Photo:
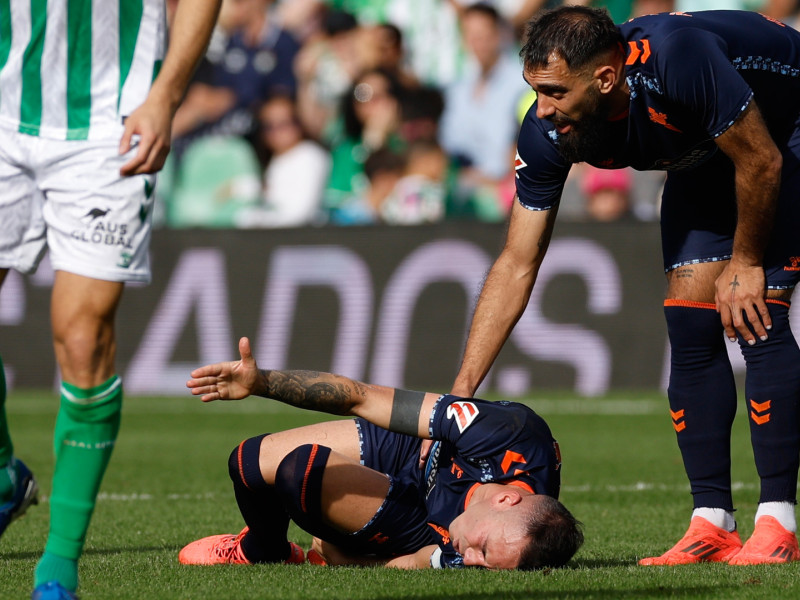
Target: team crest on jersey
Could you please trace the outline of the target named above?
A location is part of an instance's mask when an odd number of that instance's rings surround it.
[[[461,434],[463,433],[468,426],[472,423],[479,413],[478,407],[473,402],[458,401],[451,404],[447,407],[446,417],[449,419],[454,418]]]
[[[527,163],[522,160],[517,149],[514,164],[515,171],[515,175],[518,179],[519,175],[516,172],[523,168],[527,167]]]

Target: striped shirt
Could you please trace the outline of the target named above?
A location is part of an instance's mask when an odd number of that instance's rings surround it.
[[[120,136],[122,119],[143,103],[163,58],[166,44],[165,0],[0,0],[0,124],[26,134],[54,139],[106,139]]]

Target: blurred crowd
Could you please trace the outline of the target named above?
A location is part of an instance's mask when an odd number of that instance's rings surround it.
[[[424,224],[452,218],[502,222],[513,201],[515,148],[519,123],[536,97],[522,78],[518,53],[527,20],[539,10],[554,6],[555,0],[499,0],[475,3],[468,0],[224,0],[213,39],[175,118],[173,150],[158,185],[160,225],[173,228],[204,227],[273,228],[311,225]],[[600,170],[581,164],[573,168],[559,209],[562,218],[608,222],[657,220],[663,173]],[[616,22],[649,13],[720,8],[756,10],[798,28],[800,0],[765,0],[755,7],[744,0],[599,0],[592,5],[607,7]],[[173,10],[179,0],[170,0],[167,8]]]

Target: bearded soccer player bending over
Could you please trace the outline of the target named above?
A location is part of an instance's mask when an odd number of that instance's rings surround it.
[[[232,453],[228,462],[237,502],[247,526],[237,535],[217,535],[198,540],[181,549],[179,560],[184,564],[300,563],[305,561],[303,550],[286,539],[290,518],[316,538],[308,560],[333,564],[379,564],[406,569],[478,566],[494,569],[557,567],[566,564],[584,540],[578,522],[557,499],[560,483],[559,449],[545,421],[524,405],[410,391],[370,385],[324,372],[258,370],[247,337],[239,341],[241,360],[206,366],[193,371],[187,386],[204,401],[237,400],[254,394],[310,410],[357,417],[312,425],[244,440]],[[430,447],[422,441],[435,439]]]

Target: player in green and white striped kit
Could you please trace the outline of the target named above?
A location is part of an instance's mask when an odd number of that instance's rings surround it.
[[[154,173],[162,167],[169,149],[171,121],[192,73],[207,44],[221,0],[179,0],[166,53],[165,0],[0,0],[0,282],[1,286],[10,267],[24,273],[33,272],[47,248],[55,275],[50,306],[54,347],[62,378],[61,403],[55,427],[55,469],[50,497],[50,529],[45,551],[35,570],[33,599],[75,598],[77,569],[97,492],[117,436],[122,402],[122,384],[115,372],[114,319],[125,281],[149,281],[147,247],[150,235]],[[27,467],[15,457],[5,413],[5,382],[0,361],[0,533],[36,499],[37,485]]]

